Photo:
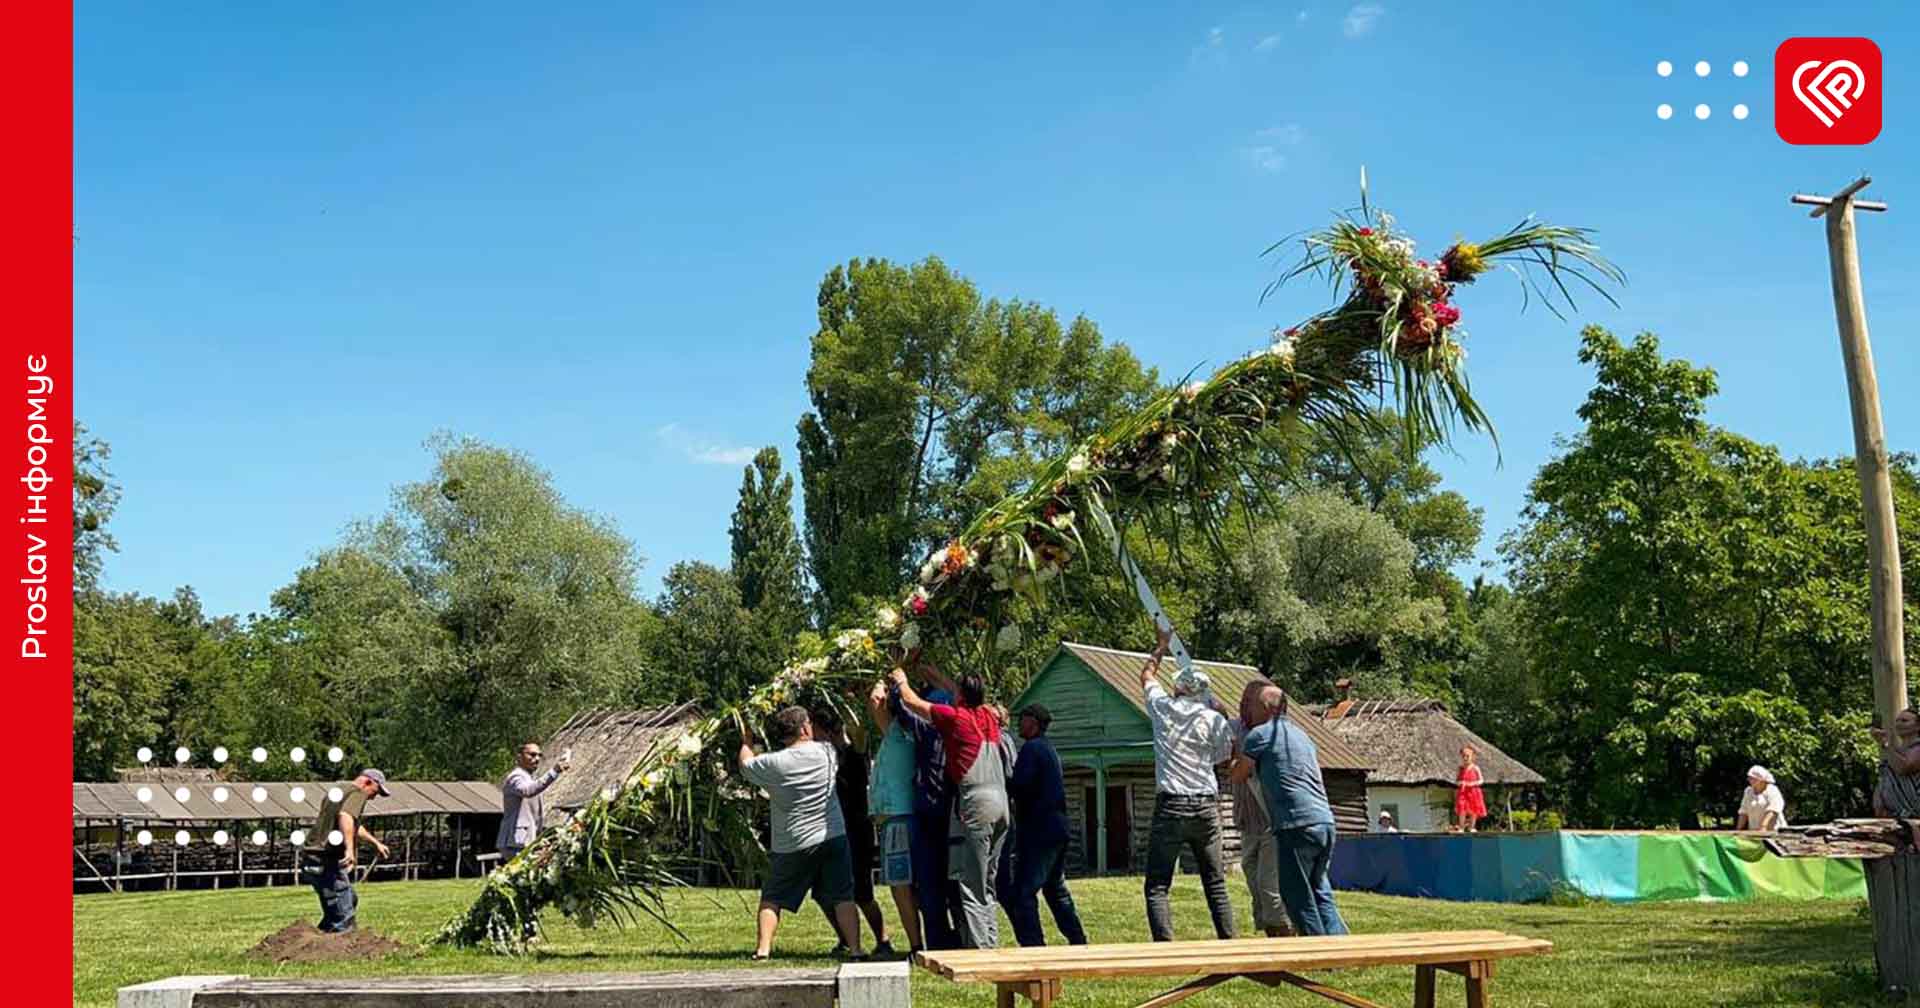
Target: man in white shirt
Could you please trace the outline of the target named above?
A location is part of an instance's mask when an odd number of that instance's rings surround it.
[[[1773,775],[1764,766],[1754,765],[1748,772],[1749,787],[1742,792],[1742,801],[1735,825],[1735,830],[1771,832],[1787,825],[1784,815],[1784,798],[1777,786]]]
[[[1152,730],[1155,758],[1156,800],[1148,847],[1148,861],[1144,889],[1150,930],[1155,941],[1174,940],[1169,894],[1172,877],[1182,848],[1193,852],[1217,936],[1223,940],[1235,937],[1234,914],[1226,880],[1218,815],[1219,783],[1214,769],[1232,758],[1232,731],[1224,715],[1212,707],[1207,677],[1196,670],[1182,671],[1171,695],[1155,677],[1170,644],[1171,628],[1162,626],[1157,645],[1140,673]]]

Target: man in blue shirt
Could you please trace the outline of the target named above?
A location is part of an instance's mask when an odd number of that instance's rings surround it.
[[[1244,781],[1256,768],[1268,805],[1269,815],[1279,851],[1279,880],[1281,895],[1294,930],[1298,935],[1340,935],[1349,933],[1335,905],[1328,874],[1335,837],[1334,820],[1323,783],[1315,744],[1286,714],[1286,695],[1276,686],[1262,690],[1253,715],[1264,720],[1248,731],[1232,772],[1234,781]]]
[[[888,708],[894,723],[902,727],[914,742],[914,757],[912,832],[910,844],[912,859],[912,882],[926,949],[945,950],[959,948],[959,936],[949,913],[958,900],[949,898],[948,857],[949,827],[953,812],[953,797],[946,775],[946,754],[943,738],[934,723],[904,707],[898,688],[888,688]],[[929,691],[925,696],[929,703],[950,704],[953,694],[944,687]]]
[[[1064,878],[1065,865],[1070,829],[1066,815],[1064,781],[1060,759],[1045,734],[1052,719],[1049,710],[1036,702],[1019,711],[1019,733],[1023,740],[1008,788],[1014,809],[1013,878],[1004,904],[1020,946],[1043,946],[1045,941],[1035,896],[1043,892],[1058,929],[1071,945],[1087,945],[1087,937]]]

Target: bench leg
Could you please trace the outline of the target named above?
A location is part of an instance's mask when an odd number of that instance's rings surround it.
[[[1002,982],[997,984],[996,991],[996,1008],[1016,1008],[1016,995],[1022,986],[1016,983]]]
[[[1489,978],[1482,976],[1470,976],[1465,980],[1466,988],[1466,997],[1468,1008],[1485,1008],[1488,1004],[1488,986]]]
[[[1429,965],[1416,965],[1414,1008],[1435,1008],[1435,981],[1436,971],[1434,967]]]

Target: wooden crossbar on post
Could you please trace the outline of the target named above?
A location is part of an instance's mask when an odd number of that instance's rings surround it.
[[[1855,465],[1862,492],[1870,573],[1873,655],[1874,714],[1879,725],[1890,730],[1894,716],[1907,705],[1904,645],[1902,579],[1887,449],[1877,381],[1868,334],[1854,226],[1854,210],[1886,211],[1886,203],[1854,198],[1872,179],[1863,175],[1830,197],[1794,194],[1791,203],[1814,206],[1811,217],[1825,217],[1835,311],[1847,378],[1855,446]]]

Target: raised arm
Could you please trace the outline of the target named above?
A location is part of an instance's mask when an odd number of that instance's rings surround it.
[[[868,695],[868,711],[882,737],[887,733],[891,726],[893,718],[887,702],[887,689],[885,681],[875,683]]]
[[[896,668],[889,675],[898,694],[899,702],[909,712],[923,719],[930,719],[932,705],[914,691],[904,670]]]
[[[1143,694],[1149,685],[1154,682],[1162,660],[1169,650],[1172,631],[1170,624],[1155,626],[1158,637],[1155,647],[1142,667],[1140,672]]]
[[[557,766],[536,778],[523,771],[518,771],[510,775],[506,783],[507,789],[517,796],[524,798],[536,796],[548,788],[557,778],[562,770]]]

